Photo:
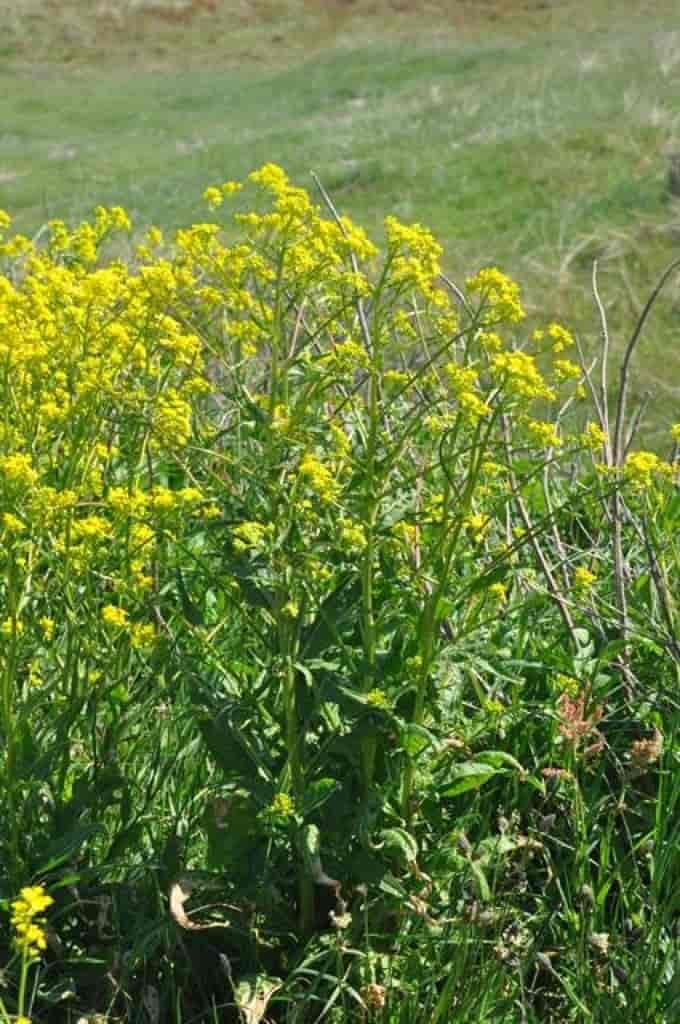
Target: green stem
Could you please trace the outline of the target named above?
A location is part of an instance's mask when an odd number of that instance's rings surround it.
[[[5,786],[6,790],[9,852],[8,861],[8,880],[12,888],[16,888],[20,879],[21,869],[19,847],[19,832],[17,815],[15,770],[16,766],[15,725],[13,702],[13,686],[16,670],[17,624],[17,603],[15,589],[15,565],[12,551],[10,554],[10,563],[8,569],[10,623],[11,631],[2,680],[2,721],[5,743]]]
[[[299,811],[303,803],[305,790],[305,774],[301,748],[301,739],[298,726],[298,714],[294,660],[290,649],[291,640],[289,624],[282,615],[279,619],[279,643],[285,658],[285,719],[287,754],[291,785],[295,807]],[[315,903],[314,882],[309,876],[305,864],[300,863],[298,884],[299,892],[299,913],[300,927],[303,935],[309,935],[314,931],[315,913]]]
[[[374,601],[374,567],[377,508],[375,492],[375,472],[379,408],[379,367],[375,359],[372,365],[369,387],[369,430],[367,448],[367,468],[365,502],[366,543],[362,568],[362,609],[363,641],[365,665],[363,687],[364,694],[369,692],[375,684],[377,642]],[[368,800],[372,787],[375,769],[376,741],[374,736],[365,736],[361,744],[361,786],[364,800]]]

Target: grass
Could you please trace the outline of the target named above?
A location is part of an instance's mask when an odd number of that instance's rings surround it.
[[[608,5],[504,3],[449,5],[353,2],[250,4],[182,17],[180,4],[109,4],[83,15],[81,4],[12,4],[0,86],[0,197],[23,231],[34,232],[50,217],[81,218],[98,202],[120,202],[131,210],[137,223],[173,226],[206,216],[199,196],[207,183],[240,176],[268,159],[280,163],[301,180],[315,169],[343,210],[362,221],[377,238],[385,212],[428,224],[445,244],[448,269],[458,278],[487,261],[510,267],[526,287],[529,306],[567,319],[587,340],[595,338],[595,320],[589,285],[593,257],[600,260],[602,289],[618,345],[656,275],[677,250],[680,211],[667,194],[668,153],[679,147],[680,27],[671,5],[624,3]],[[677,408],[680,357],[668,345],[677,287],[652,324],[640,362],[637,395],[649,390],[654,398],[646,436],[654,443],[662,441],[655,426]]]

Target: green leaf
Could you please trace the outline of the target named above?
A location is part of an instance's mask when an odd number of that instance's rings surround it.
[[[307,788],[304,794],[301,809],[302,817],[306,817],[321,806],[340,788],[340,784],[337,780],[330,778],[323,778],[313,781]]]
[[[361,592],[361,582],[356,580],[350,585],[351,576],[346,576],[335,590],[322,603],[315,619],[301,634],[301,651],[305,659],[318,657],[330,648],[338,644],[339,627],[355,614]]]
[[[89,840],[95,836],[105,833],[105,827],[99,824],[89,824],[76,826],[50,843],[45,853],[46,861],[41,865],[38,873],[42,874],[52,870],[59,865],[73,857],[83,846]]]
[[[203,714],[198,717],[198,725],[204,741],[213,758],[229,779],[239,779],[247,790],[256,795],[265,802],[268,795],[267,782],[271,782],[270,772],[260,753],[252,747],[252,738],[247,738],[244,731],[229,722],[226,715],[222,714],[214,718]]]
[[[200,609],[194,604],[190,598],[180,569],[178,568],[176,574],[177,582],[177,586],[184,615],[189,623],[196,626],[200,626],[204,625],[204,616]]]
[[[453,797],[465,792],[479,788],[500,772],[488,763],[482,762],[467,762],[454,767],[450,774],[451,781],[440,791],[440,795],[447,797]]]
[[[276,601],[274,593],[259,586],[253,581],[256,566],[254,562],[228,548],[224,558],[224,568],[236,579],[243,597],[247,603],[253,607],[271,609]]]
[[[380,831],[380,840],[385,851],[393,856],[400,856],[407,865],[416,861],[418,856],[418,845],[415,839],[406,830],[396,827]]]
[[[489,764],[498,769],[503,767],[504,765],[508,765],[521,773],[524,773],[524,769],[520,762],[507,752],[502,750],[487,750],[475,754],[476,760]]]
[[[405,722],[402,727],[401,734],[401,743],[402,747],[412,758],[416,758],[422,753],[429,748],[436,748],[437,744],[436,738],[427,728],[414,722]]]
[[[467,587],[466,595],[471,596],[480,591],[487,589],[494,583],[501,582],[507,577],[508,569],[506,565],[501,565],[478,577]]]
[[[479,898],[484,902],[489,902],[491,898],[491,893],[489,885],[484,872],[479,863],[472,859],[467,862],[477,882]]]
[[[316,884],[339,887],[339,882],[325,874],[321,860],[321,835],[318,826],[311,824],[304,827],[299,835],[298,843],[307,872]]]

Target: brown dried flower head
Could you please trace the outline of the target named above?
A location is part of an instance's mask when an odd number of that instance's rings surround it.
[[[603,708],[595,707],[586,714],[586,694],[580,694],[573,698],[564,692],[558,700],[557,709],[560,720],[559,731],[562,736],[576,747],[583,740],[591,737],[593,742],[588,746],[586,753],[591,754],[598,753],[604,745],[604,740],[597,728],[597,724],[603,716]]]
[[[362,987],[360,994],[367,1008],[372,1011],[379,1011],[384,1008],[386,1001],[386,992],[384,987],[376,983],[370,983]]]
[[[630,753],[632,766],[639,771],[644,771],[645,769],[659,760],[663,751],[663,734],[656,728],[652,737],[633,742]]]

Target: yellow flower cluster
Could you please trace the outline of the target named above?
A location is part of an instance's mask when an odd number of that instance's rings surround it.
[[[366,703],[370,706],[377,709],[385,711],[391,710],[392,704],[387,694],[381,689],[375,688],[370,690],[366,696]]]
[[[299,475],[303,483],[318,496],[322,502],[329,503],[336,499],[340,490],[340,484],[329,468],[310,452],[302,457],[299,468]]]
[[[624,475],[635,490],[641,491],[648,487],[657,479],[668,477],[672,472],[672,467],[653,452],[643,451],[636,451],[629,454],[626,458],[624,465]]]
[[[477,543],[481,542],[485,535],[490,525],[490,520],[488,516],[480,513],[475,513],[469,515],[464,518],[463,522],[471,538]]]
[[[274,818],[286,820],[294,817],[296,810],[293,798],[288,793],[280,792],[274,796],[271,803],[267,809],[268,815]]]
[[[480,294],[484,304],[484,323],[495,323],[501,321],[509,323],[519,323],[526,315],[521,303],[519,287],[512,279],[495,267],[483,268],[474,276],[467,279],[466,284],[468,291]]]
[[[588,422],[581,437],[581,441],[586,448],[595,452],[603,448],[608,442],[608,436],[606,432],[601,429],[598,425],[593,422]]]
[[[24,956],[30,959],[37,957],[41,951],[46,948],[46,940],[44,928],[44,913],[54,902],[41,885],[22,887],[19,897],[11,903],[11,924],[14,930],[16,946]]]
[[[455,363],[449,363],[443,368],[450,384],[453,393],[462,412],[473,422],[491,413],[491,408],[480,395],[478,387],[478,373],[473,367],[462,367]]]
[[[494,355],[491,362],[492,372],[502,383],[506,393],[529,399],[541,399],[552,401],[556,398],[554,390],[547,385],[536,364],[535,357],[520,351],[506,352]]]
[[[361,524],[355,523],[341,517],[340,522],[340,536],[341,546],[346,550],[353,552],[361,551],[366,547],[367,541],[365,529]]]
[[[532,443],[539,447],[559,447],[563,442],[557,431],[557,429],[553,423],[529,419],[526,423],[526,428]]]
[[[438,305],[447,305],[447,300],[443,293],[438,293],[434,286],[440,274],[440,260],[443,250],[430,231],[419,224],[405,225],[392,216],[388,216],[384,222],[388,248],[388,259],[390,263],[390,279],[396,285],[417,289]]]
[[[574,586],[577,590],[584,591],[591,589],[597,579],[596,574],[584,567],[577,567],[574,572]]]
[[[264,542],[271,531],[270,528],[256,521],[246,521],[231,529],[234,547],[238,551],[244,551],[260,547]]]

